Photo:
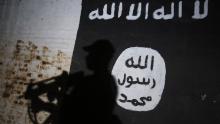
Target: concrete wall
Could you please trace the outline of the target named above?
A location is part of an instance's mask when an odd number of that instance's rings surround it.
[[[27,124],[31,123],[27,113],[27,109],[28,101],[21,97],[27,86],[31,81],[35,82],[59,75],[61,74],[63,70],[69,71],[73,51],[80,18],[81,8],[81,0],[10,0],[0,0],[0,124]],[[45,112],[41,112],[38,120],[43,121],[49,114]]]

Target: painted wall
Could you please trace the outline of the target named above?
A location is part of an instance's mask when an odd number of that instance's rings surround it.
[[[148,123],[155,124],[169,123],[188,124],[204,124],[220,122],[219,118],[220,112],[220,101],[219,68],[220,70],[219,48],[218,44],[219,40],[218,4],[213,0],[168,0],[139,0],[135,1],[113,0],[44,0],[0,0],[0,97],[0,124],[31,124],[30,117],[28,114],[28,106],[30,101],[24,99],[23,94],[30,82],[36,82],[56,76],[61,74],[63,70],[70,71],[70,74],[78,74],[77,71],[84,71],[86,75],[90,75],[92,71],[86,65],[86,57],[89,53],[84,51],[84,46],[89,46],[100,40],[106,40],[110,42],[114,48],[114,55],[108,68],[110,73],[114,76],[117,88],[116,105],[115,103],[114,113],[119,119],[122,124],[144,124]],[[36,119],[42,123],[51,114],[46,112],[40,112]],[[96,105],[105,108],[105,104],[99,101],[92,101]],[[92,92],[82,91],[86,94],[91,95],[93,90],[87,87]],[[47,102],[45,93],[40,98]],[[92,102],[84,102],[83,105],[90,105]],[[107,49],[103,49],[103,54],[105,54]],[[92,87],[97,88],[95,83]],[[101,116],[104,113],[97,113]],[[100,91],[97,89],[96,93]]]
[[[55,76],[60,75],[63,70],[69,71],[71,62],[72,55],[79,23],[81,11],[81,0],[68,0],[64,1],[60,0],[0,0],[0,124],[29,124],[30,122],[27,112],[28,101],[21,97],[26,89],[28,84],[31,82],[35,82]],[[39,120],[43,122],[49,113],[43,112],[39,116]]]
[[[113,59],[110,61],[109,70],[115,77],[118,88],[118,94],[116,100],[115,113],[119,118],[123,124],[161,124],[168,123],[172,124],[176,123],[181,124],[197,124],[219,123],[220,91],[218,75],[219,65],[220,62],[218,46],[219,38],[218,28],[219,24],[217,20],[219,16],[218,12],[218,4],[213,0],[137,0],[133,1],[115,0],[116,1],[105,0],[99,1],[83,0],[81,20],[77,37],[75,50],[71,70],[73,74],[82,69],[90,75],[92,71],[87,66],[87,58],[90,53],[85,51],[82,47],[91,45],[100,40],[108,40],[113,46],[115,50]],[[107,50],[103,50],[104,57]]]

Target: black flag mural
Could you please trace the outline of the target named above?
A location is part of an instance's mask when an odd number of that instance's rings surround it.
[[[113,116],[111,123],[132,124],[172,124],[176,123],[181,124],[197,124],[220,123],[220,85],[219,81],[220,59],[219,47],[217,42],[219,41],[218,32],[219,23],[218,4],[213,0],[129,0],[83,0],[80,22],[73,54],[70,73],[73,74],[83,71],[85,76],[90,75],[101,78],[100,80],[89,80],[84,84],[86,88],[81,88],[89,99],[94,98],[93,100],[84,102],[82,107],[97,107],[97,111],[92,111],[102,118],[105,109]],[[110,74],[114,79],[114,85],[116,88],[112,94],[108,95],[104,95],[108,88],[102,87],[102,83],[97,81],[105,81],[104,77],[110,79]],[[104,102],[108,96],[114,101],[110,106]],[[98,111],[98,106],[103,107],[104,111]],[[91,85],[96,86],[93,91]],[[98,94],[103,94],[95,96],[93,93]],[[88,90],[87,86],[90,86],[90,90]],[[83,108],[82,110],[91,110]]]

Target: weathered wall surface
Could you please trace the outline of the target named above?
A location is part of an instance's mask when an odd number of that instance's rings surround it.
[[[20,98],[26,90],[27,83],[34,82],[49,78],[53,76],[59,75],[63,70],[68,70],[71,58],[64,53],[60,50],[52,50],[47,47],[49,46],[44,46],[40,47],[30,41],[26,42],[27,41],[18,40],[14,46],[14,49],[12,46],[12,51],[7,53],[4,51],[10,51],[7,43],[0,46],[5,48],[0,50],[1,56],[1,66],[0,64],[1,72],[1,91],[0,89],[1,97],[0,101],[1,111],[1,123],[24,123],[25,118],[27,109],[27,102],[24,98]]]
[[[28,101],[21,97],[25,91],[29,82],[35,82],[59,75],[65,70],[69,71],[76,35],[78,28],[81,9],[81,0],[69,0],[65,1],[55,0],[42,0],[38,1],[32,0],[0,0],[0,124],[27,124],[31,123],[28,116],[27,111]],[[43,121],[49,114],[42,112],[38,118]]]

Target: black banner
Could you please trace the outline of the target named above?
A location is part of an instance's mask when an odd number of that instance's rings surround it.
[[[218,4],[213,0],[149,0],[145,1],[135,0],[131,1],[125,0],[116,0],[112,1],[108,0],[83,0],[81,18],[72,60],[71,71],[72,74],[79,71],[91,72],[86,65],[86,57],[88,53],[84,49],[85,46],[89,46],[100,40],[107,40],[112,44],[115,52],[108,68],[111,73],[114,64],[121,53],[126,49],[132,47],[144,47],[156,50],[164,59],[166,67],[166,76],[164,89],[159,104],[153,110],[147,111],[133,111],[124,109],[116,104],[114,112],[119,118],[123,124],[172,124],[176,123],[181,124],[204,124],[220,122],[220,86],[219,82],[220,58],[218,42],[219,42],[218,32],[219,22]],[[105,49],[103,49],[103,57],[105,54]]]

